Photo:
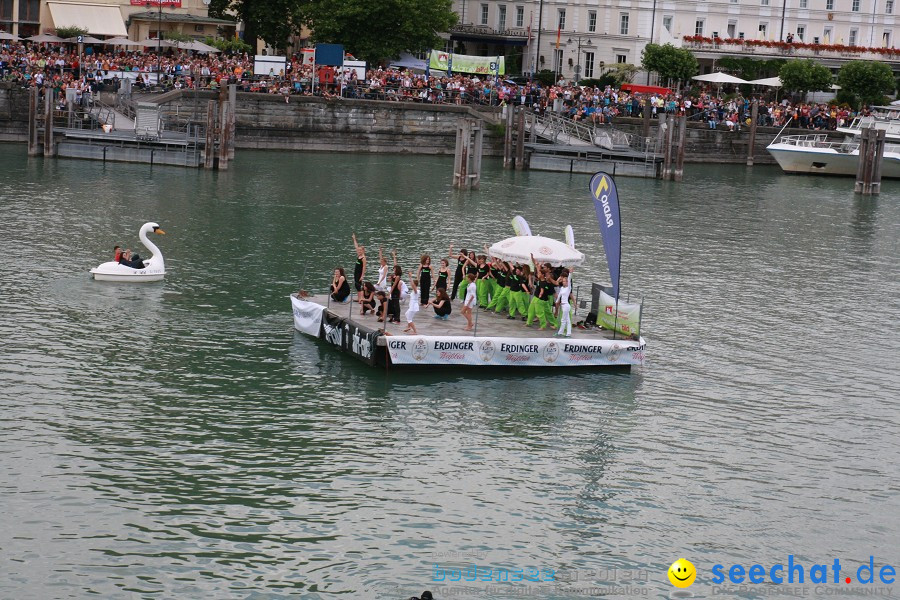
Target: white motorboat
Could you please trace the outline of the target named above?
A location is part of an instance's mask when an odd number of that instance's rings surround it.
[[[873,107],[874,113],[870,116],[858,117],[847,127],[837,127],[837,132],[845,134],[843,142],[830,139],[828,134],[822,133],[803,135],[780,135],[766,148],[786,173],[840,175],[853,177],[857,174],[859,159],[859,139],[863,131],[868,128],[883,129],[885,133],[885,145],[880,173],[883,178],[900,178],[900,106]]]
[[[163,256],[159,248],[148,239],[147,234],[151,232],[158,234],[164,234],[157,223],[149,222],[143,225],[139,232],[139,239],[150,253],[150,257],[142,261],[145,266],[140,269],[134,268],[115,261],[110,261],[102,264],[90,271],[95,280],[104,281],[131,282],[149,282],[163,280],[165,275],[165,265]]]

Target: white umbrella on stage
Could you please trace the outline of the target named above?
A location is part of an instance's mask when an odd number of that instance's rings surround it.
[[[777,77],[773,77],[762,79],[752,80],[746,83],[754,85],[758,85],[770,87],[777,87],[779,88],[783,86],[783,84],[779,76],[775,76]]]
[[[530,263],[532,254],[538,262],[567,267],[577,266],[584,262],[584,254],[557,240],[540,236],[521,235],[505,239],[492,245],[489,249],[489,254],[506,261],[521,263]]]
[[[107,45],[126,46],[141,46],[144,45],[140,42],[131,40],[127,38],[121,37],[117,37],[104,40],[100,43]]]
[[[10,33],[4,32],[0,32],[0,40],[16,41],[20,41],[22,39],[21,38],[17,36]]]

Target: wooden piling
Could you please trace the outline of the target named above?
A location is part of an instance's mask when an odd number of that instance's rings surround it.
[[[207,120],[206,129],[205,152],[205,158],[204,167],[207,169],[213,169],[215,164],[215,141],[216,119],[216,112],[217,102],[214,100],[209,100],[207,104]]]
[[[39,116],[38,111],[39,104],[38,95],[39,90],[36,86],[29,89],[29,106],[28,129],[28,156],[38,156],[41,151],[38,142],[38,129],[37,124]]]
[[[237,92],[237,85],[235,84],[228,85],[230,109],[228,112],[228,130],[227,134],[228,150],[228,159],[233,161],[235,152],[235,138],[236,118],[237,104],[236,100]]]
[[[467,189],[469,184],[468,171],[469,155],[470,131],[470,121],[467,119],[459,119],[457,123],[457,136],[455,153],[453,186],[458,188]]]
[[[876,195],[880,193],[881,168],[884,149],[885,131],[871,128],[864,129],[860,136],[859,159],[856,182],[854,188],[855,193],[866,195]]]
[[[667,125],[665,146],[664,153],[663,176],[663,180],[671,180],[673,176],[673,143],[675,130],[678,123],[678,117],[674,114],[667,117]]]
[[[755,146],[758,116],[758,99],[753,99],[751,106],[751,119],[749,140],[748,147],[747,161],[746,162],[747,166],[753,166],[754,162]]]
[[[514,117],[514,107],[511,103],[505,106],[506,112],[504,142],[504,153],[503,164],[504,168],[512,168],[514,164],[514,148],[513,141]]]
[[[473,162],[472,171],[470,178],[470,186],[474,189],[478,189],[480,185],[480,175],[483,152],[483,144],[484,122],[473,122],[474,130],[474,137],[472,155]]]
[[[219,117],[218,164],[218,170],[228,170],[228,128],[229,122],[228,115],[231,111],[230,103],[226,100],[221,106]]]
[[[44,124],[43,155],[46,157],[51,157],[54,155],[53,132],[53,116],[54,98],[50,84],[45,84],[44,93]]]
[[[642,125],[643,127],[643,131],[642,135],[645,139],[649,138],[650,132],[650,128],[652,113],[652,107],[648,97],[643,107],[643,121]]]
[[[673,176],[673,180],[679,182],[683,180],[683,167],[685,155],[686,132],[687,126],[687,117],[683,114],[679,119],[678,141],[676,149],[676,153],[675,168]]]
[[[524,163],[525,123],[525,111],[524,107],[521,107],[518,112],[517,119],[517,132],[516,149],[515,166],[516,170],[522,170],[524,167]]]

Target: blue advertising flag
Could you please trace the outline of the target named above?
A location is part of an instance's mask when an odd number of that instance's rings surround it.
[[[596,172],[590,180],[590,189],[593,200],[610,273],[613,291],[613,296],[617,301],[619,297],[619,283],[621,252],[621,238],[620,211],[615,182],[611,176],[603,172]]]

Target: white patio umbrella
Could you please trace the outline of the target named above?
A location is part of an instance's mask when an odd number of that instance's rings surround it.
[[[777,76],[763,79],[752,80],[746,83],[754,85],[758,85],[770,87],[782,87],[783,85],[781,78]]]
[[[82,39],[82,43],[87,44],[101,44],[105,41],[88,35],[84,35]],[[65,42],[75,43],[79,42],[77,36],[64,39]]]
[[[27,38],[27,40],[34,42],[41,43],[47,43],[51,42],[62,43],[64,40],[61,38],[54,35],[46,34],[42,34]]]
[[[139,41],[138,45],[146,47],[162,47],[166,48],[175,47],[175,45],[171,42],[164,40],[149,38]]]
[[[19,41],[21,40],[21,38],[17,36],[10,33],[4,32],[0,32],[0,40]]]
[[[114,37],[102,41],[101,43],[106,45],[127,46],[141,46],[144,45],[140,42],[131,40],[127,38],[121,37]]]
[[[560,241],[542,236],[533,236],[523,235],[511,237],[493,244],[489,249],[489,254],[506,261],[522,263],[530,263],[532,254],[537,261],[542,263],[546,262],[556,266],[570,267],[580,265],[584,262],[584,254]]]
[[[196,40],[187,43],[181,46],[182,48],[198,52],[207,53],[219,53],[220,50],[212,46],[206,44],[202,42]]]
[[[744,84],[749,83],[744,80],[727,74],[722,72],[709,73],[711,74],[695,76],[692,79],[703,82],[714,83],[718,85],[718,95],[721,95],[721,86],[726,83],[735,84]]]

